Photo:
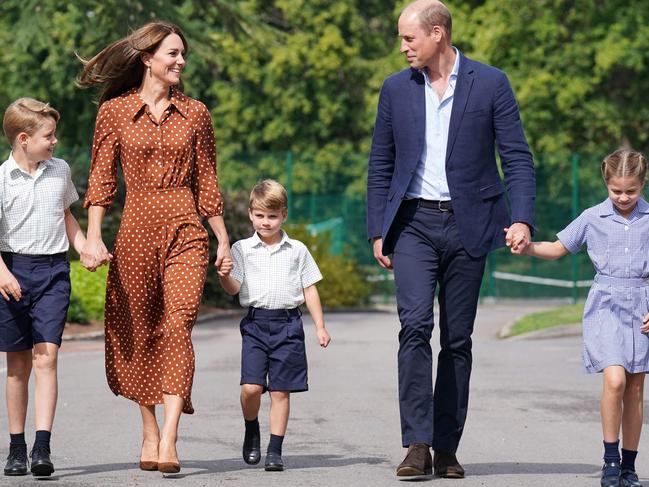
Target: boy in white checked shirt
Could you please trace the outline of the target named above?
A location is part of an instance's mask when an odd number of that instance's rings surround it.
[[[86,240],[68,206],[79,198],[71,180],[70,170],[66,162],[52,157],[57,140],[55,133],[60,114],[47,104],[30,98],[20,98],[8,107],[3,118],[3,129],[13,151],[0,168],[0,350],[7,353],[7,373],[6,396],[11,448],[3,474],[11,476],[28,474],[28,464],[25,431],[29,379],[33,368],[35,376],[35,439],[31,453],[31,471],[34,476],[50,476],[54,469],[50,456],[50,439],[57,399],[57,358],[70,299],[70,271],[67,254],[70,241],[79,253]]]
[[[282,445],[289,417],[290,393],[308,390],[306,357],[303,328],[299,306],[305,303],[315,324],[318,341],[322,347],[328,347],[330,337],[325,327],[321,303],[315,283],[322,279],[322,275],[305,245],[288,237],[281,227],[287,216],[287,193],[283,186],[274,180],[264,180],[253,188],[250,196],[249,216],[255,230],[253,237],[236,242],[231,248],[232,260],[226,258],[221,265],[220,281],[226,292],[232,295],[239,293],[240,304],[248,308],[248,312],[241,322],[242,346],[241,382],[241,403],[245,424],[245,434],[242,452],[245,463],[257,464],[261,459],[258,415],[263,392],[269,391],[271,400],[270,419],[271,434],[265,462],[265,471],[282,471],[284,467],[282,459]]]

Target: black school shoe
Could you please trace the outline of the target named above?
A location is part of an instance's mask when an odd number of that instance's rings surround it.
[[[50,458],[50,449],[43,446],[38,447],[34,447],[31,452],[31,471],[34,476],[50,476],[55,470]]]
[[[6,464],[4,468],[4,476],[20,476],[27,475],[28,471],[27,445],[10,445],[10,449]]]
[[[620,487],[642,487],[643,484],[640,483],[637,474],[634,470],[626,469],[622,469],[620,476]]]
[[[260,435],[259,431],[252,431],[252,427],[250,430],[246,430],[242,449],[242,454],[243,458],[246,463],[251,465],[255,465],[259,463],[261,458],[260,443]]]
[[[615,462],[605,462],[602,468],[601,480],[600,483],[601,487],[620,487],[620,463],[613,461]]]
[[[284,471],[284,466],[281,455],[275,452],[267,452],[265,463],[265,471]]]

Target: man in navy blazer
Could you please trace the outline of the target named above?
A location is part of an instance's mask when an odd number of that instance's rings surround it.
[[[451,13],[437,0],[419,0],[405,7],[398,22],[401,50],[411,67],[386,78],[381,89],[368,169],[368,235],[373,244],[374,256],[382,267],[394,269],[400,323],[398,365],[400,411],[403,446],[409,448],[404,460],[397,469],[397,478],[410,479],[435,475],[450,478],[462,478],[465,472],[455,456],[466,419],[472,358],[471,338],[487,252],[510,243],[515,233],[526,235],[520,246],[512,246],[513,253],[523,253],[529,242],[534,217],[535,179],[532,157],[522,127],[518,107],[506,75],[496,68],[468,59],[451,44]],[[431,334],[433,327],[433,300],[439,283],[440,344],[435,385],[433,394]],[[504,181],[500,177],[495,155],[498,148]],[[506,194],[512,210],[509,214]]]

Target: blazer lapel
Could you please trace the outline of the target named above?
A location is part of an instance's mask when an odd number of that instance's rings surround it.
[[[417,146],[416,151],[417,157],[412,164],[417,164],[422,151],[425,140],[426,126],[426,119],[425,80],[423,74],[418,71],[413,69],[411,74],[410,85],[410,110],[413,116],[413,126],[416,134]]]
[[[453,105],[451,113],[449,128],[446,157],[446,163],[450,158],[454,144],[472,87],[474,79],[474,71],[469,60],[460,52],[460,62],[458,76],[454,93]]]

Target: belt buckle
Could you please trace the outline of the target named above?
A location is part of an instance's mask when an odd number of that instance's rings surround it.
[[[444,209],[441,204],[445,202],[441,200],[438,200],[437,204],[439,212],[447,212],[451,211],[448,209]]]

